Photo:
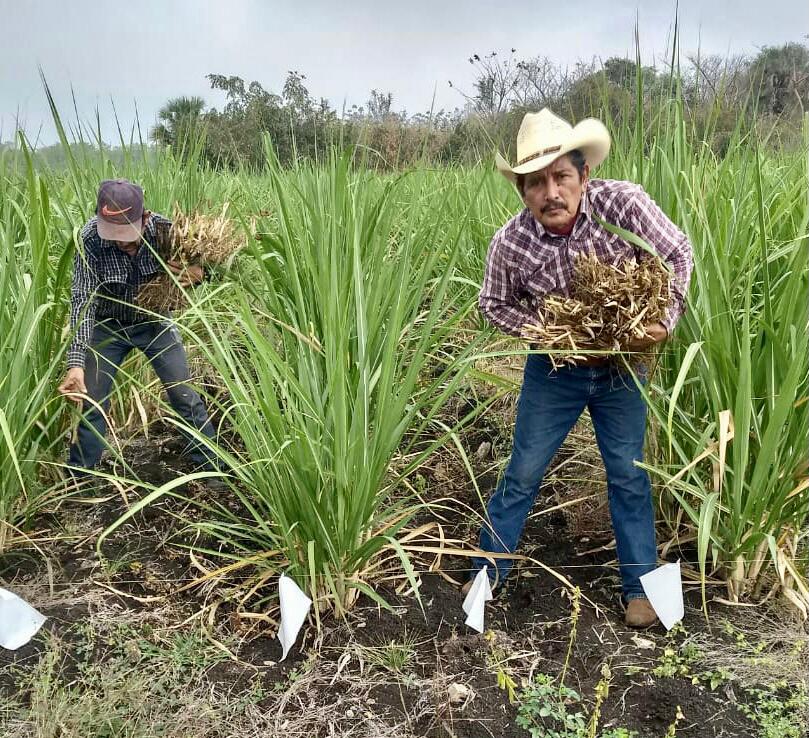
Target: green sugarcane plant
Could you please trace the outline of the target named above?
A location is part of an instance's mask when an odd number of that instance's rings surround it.
[[[268,143],[268,174],[276,221],[259,239],[250,241],[250,278],[222,312],[195,316],[208,330],[188,334],[219,375],[228,400],[220,409],[234,441],[215,448],[233,479],[241,509],[215,504],[204,505],[204,519],[196,527],[220,543],[219,554],[255,568],[258,583],[284,570],[299,581],[319,607],[344,612],[362,592],[382,603],[371,583],[386,574],[391,563],[415,585],[411,564],[397,537],[417,509],[410,497],[394,495],[398,479],[447,438],[443,430],[424,441],[424,430],[437,430],[436,413],[459,389],[475,342],[450,350],[453,332],[475,306],[469,299],[458,300],[450,289],[464,222],[447,223],[440,199],[452,199],[453,191],[410,192],[407,199],[399,197],[407,177],[384,182],[353,166],[351,154],[334,155],[320,168],[305,164],[283,172]]]
[[[69,287],[70,237],[55,227],[46,182],[35,172],[29,150],[21,136],[20,148],[25,157],[25,168],[21,175],[6,170],[0,160],[0,338],[0,554],[25,537],[27,524],[49,497],[54,475],[43,468],[42,463],[56,460],[62,446],[63,402],[54,394],[61,367],[62,343],[61,338],[66,312],[66,297]]]
[[[799,155],[771,155],[763,162],[753,141],[738,134],[722,161],[705,161],[705,155],[691,158],[661,145],[654,150],[657,179],[649,189],[672,210],[679,212],[695,250],[695,269],[686,313],[676,331],[676,340],[663,355],[651,402],[657,420],[659,457],[652,467],[678,504],[671,517],[676,526],[686,520],[692,528],[702,571],[719,569],[726,577],[730,599],[759,595],[776,584],[804,615],[809,614],[809,592],[798,562],[798,542],[809,513],[806,440],[809,435],[809,414],[806,402],[809,359],[807,340],[807,305],[809,301],[809,263],[807,259],[807,173]]]

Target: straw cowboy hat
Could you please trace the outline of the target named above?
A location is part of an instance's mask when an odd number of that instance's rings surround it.
[[[609,152],[611,140],[606,127],[598,120],[590,118],[581,121],[575,127],[554,113],[547,107],[536,113],[528,113],[524,116],[517,135],[517,164],[513,167],[498,153],[496,157],[496,164],[499,171],[514,184],[518,175],[541,170],[563,155],[577,149],[581,150],[587,162],[592,168],[603,162]]]

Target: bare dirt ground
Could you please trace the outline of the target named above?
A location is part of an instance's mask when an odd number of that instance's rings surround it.
[[[412,595],[384,586],[379,592],[394,606],[392,614],[363,598],[344,621],[326,621],[319,636],[310,624],[283,663],[273,618],[252,619],[239,615],[234,603],[241,593],[232,581],[181,589],[201,573],[189,556],[177,517],[195,512],[177,500],[164,499],[119,528],[105,543],[102,559],[94,551],[98,534],[127,508],[121,493],[107,486],[94,491],[93,501],[66,501],[41,527],[51,532],[41,551],[21,551],[5,560],[1,582],[39,608],[49,619],[34,641],[16,652],[0,652],[0,734],[4,736],[218,736],[433,736],[437,737],[598,736],[613,738],[803,736],[806,712],[805,684],[809,670],[809,637],[803,626],[786,618],[782,608],[760,609],[709,604],[710,620],[704,619],[698,587],[689,585],[684,623],[668,635],[660,626],[638,633],[623,626],[619,588],[597,460],[586,426],[580,426],[561,451],[545,487],[543,502],[526,529],[523,552],[555,569],[581,590],[579,614],[575,617],[570,590],[543,569],[521,567],[487,608],[487,632],[480,636],[465,626],[461,595],[450,579],[464,580],[465,559],[443,556],[440,573],[427,571],[434,560],[417,561],[423,610]],[[467,510],[481,508],[478,495],[455,451],[446,449],[416,479],[425,496],[453,499],[449,506],[421,516],[441,523],[447,536],[473,542],[477,524]],[[482,496],[487,496],[510,446],[507,416],[494,411],[463,436]],[[155,483],[186,471],[173,437],[158,434],[147,441],[133,440],[126,451],[142,479]],[[593,732],[561,732],[576,713]],[[544,675],[557,679],[553,689],[526,691]],[[577,694],[558,698],[558,679],[564,671],[564,684]],[[545,514],[548,509],[584,497],[582,501]]]

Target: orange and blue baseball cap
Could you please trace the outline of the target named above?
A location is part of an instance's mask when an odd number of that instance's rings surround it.
[[[96,212],[98,233],[101,239],[131,243],[141,239],[143,231],[144,198],[141,187],[124,179],[102,181],[99,187]]]

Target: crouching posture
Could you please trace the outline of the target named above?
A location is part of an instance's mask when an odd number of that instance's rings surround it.
[[[98,194],[96,215],[83,227],[74,262],[70,319],[74,337],[67,356],[67,373],[58,391],[82,405],[80,394],[89,397],[83,403],[83,417],[78,427],[77,438],[70,448],[69,461],[74,478],[80,478],[99,461],[105,446],[106,423],[105,416],[114,379],[120,366],[132,349],[139,349],[146,355],[162,383],[171,405],[184,421],[209,438],[214,438],[214,432],[200,395],[188,385],[189,371],[185,351],[178,331],[169,318],[161,318],[141,311],[135,306],[141,285],[165,270],[156,257],[156,225],[169,222],[160,215],[145,210],[142,188],[124,180],[109,180],[101,183]],[[168,262],[182,287],[202,281],[203,268]],[[188,433],[187,454],[201,470],[214,467],[208,451]]]
[[[590,169],[605,160],[611,141],[602,123],[590,118],[573,127],[547,109],[524,117],[517,138],[518,165],[512,168],[498,155],[498,168],[517,188],[526,207],[495,234],[488,252],[479,306],[486,319],[505,333],[518,337],[524,324],[534,323],[546,294],[568,295],[576,255],[589,252],[611,265],[641,255],[634,247],[600,226],[598,219],[629,230],[647,241],[672,268],[672,298],[664,321],[645,326],[646,337],[622,348],[638,352],[667,339],[682,312],[692,266],[692,250],[685,236],[638,185],[621,181],[589,179]],[[608,498],[616,542],[628,625],[644,628],[657,620],[642,588],[640,577],[656,567],[655,521],[649,477],[635,462],[642,461],[647,407],[632,377],[622,369],[619,359],[595,357],[556,369],[545,355],[531,354],[527,360],[517,410],[511,459],[487,507],[487,519],[480,532],[480,548],[487,552],[514,553],[550,461],[585,408],[589,410],[608,480]],[[501,557],[494,568],[486,559],[474,559],[476,571],[487,563],[497,585],[508,573],[513,560]]]

